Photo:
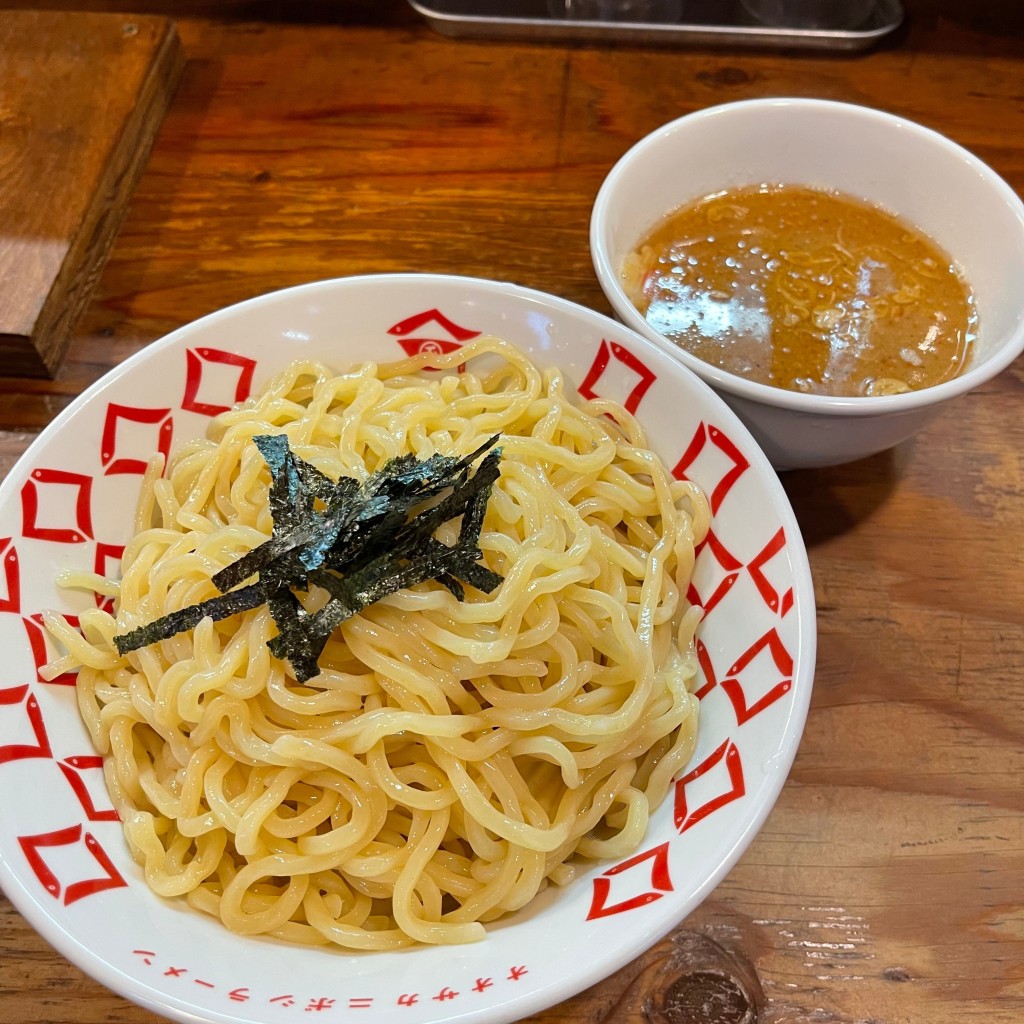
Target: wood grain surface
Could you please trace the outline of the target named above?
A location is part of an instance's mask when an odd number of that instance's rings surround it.
[[[72,324],[88,300],[176,84],[183,60],[173,24],[164,17],[46,11],[8,11],[0,20],[0,289],[0,365],[6,373],[48,377],[58,368],[69,343]]]
[[[611,163],[644,133],[679,114],[726,100],[784,94],[843,99],[897,112],[942,131],[989,162],[1019,192],[1024,192],[1024,18],[1016,3],[908,3],[907,25],[878,50],[859,56],[469,43],[437,36],[402,5],[182,1],[174,6],[188,64],[95,293],[55,381],[0,380],[0,474],[64,405],[106,370],[174,327],[234,301],[311,279],[374,271],[444,271],[517,281],[609,312],[590,265],[587,236],[590,204]],[[707,901],[651,952],[593,989],[532,1019],[537,1024],[1015,1024],[1024,1018],[1024,367],[1020,361],[900,448],[846,467],[786,474],[783,479],[809,547],[819,609],[819,661],[811,714],[790,778],[757,840]],[[0,1021],[150,1024],[157,1018],[105,990],[58,955],[0,898]],[[130,6],[167,11],[171,1]]]

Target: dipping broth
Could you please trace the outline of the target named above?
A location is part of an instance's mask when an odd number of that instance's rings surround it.
[[[823,395],[866,396],[898,393],[932,386],[956,376],[968,362],[978,323],[973,295],[949,258],[925,234],[883,210],[846,195],[796,186],[760,185],[716,193],[678,210],[661,223],[624,262],[623,275],[628,295],[653,328],[704,361],[741,377],[789,390]]]

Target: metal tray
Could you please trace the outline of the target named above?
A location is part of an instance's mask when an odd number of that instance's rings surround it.
[[[560,42],[578,40],[583,41],[665,45],[771,47],[843,51],[866,50],[898,27],[904,15],[901,0],[877,0],[872,14],[855,29],[824,29],[762,24],[745,10],[740,0],[683,0],[683,16],[687,21],[655,23],[620,21],[585,21],[555,17],[549,14],[546,0],[409,0],[410,5],[441,34],[454,37]]]

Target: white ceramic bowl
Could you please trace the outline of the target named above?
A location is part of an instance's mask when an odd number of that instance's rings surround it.
[[[592,213],[590,240],[596,274],[618,317],[697,373],[720,394],[752,431],[776,468],[813,467],[850,461],[898,444],[919,430],[953,398],[975,388],[1006,368],[1024,349],[1024,204],[1006,183],[975,156],[934,131],[881,111],[825,100],[782,98],[744,101],[709,108],[670,122],[639,141],[616,163],[600,189]],[[623,259],[659,220],[681,205],[725,188],[768,182],[803,185],[837,190],[877,204],[904,217],[934,239],[951,256],[975,291],[980,331],[971,363],[959,377],[928,389],[885,397],[832,397],[791,392],[741,378],[700,361],[657,333],[634,307],[623,288],[620,272]]]
[[[75,401],[39,438],[0,487],[0,884],[13,903],[52,945],[98,980],[140,1004],[180,1021],[267,1024],[359,1017],[384,1024],[420,1024],[457,1018],[465,1024],[500,1024],[530,1015],[591,985],[640,954],[692,910],[730,869],[764,821],[786,777],[800,737],[811,691],[815,653],[814,597],[802,538],[779,481],[744,427],[711,391],[679,363],[621,325],[569,302],[506,284],[443,276],[385,275],[324,282],[268,295],[224,310],[177,331],[122,364]],[[592,866],[566,888],[547,892],[525,911],[489,928],[487,939],[475,945],[362,954],[233,936],[216,921],[151,893],[128,852],[75,704],[72,677],[43,683],[37,667],[52,654],[37,617],[47,607],[73,613],[92,604],[92,596],[57,591],[53,575],[65,566],[117,572],[118,547],[127,540],[143,462],[154,449],[168,451],[205,432],[212,416],[246,396],[294,358],[319,358],[340,369],[369,358],[387,362],[411,351],[447,349],[482,331],[517,343],[540,364],[559,364],[583,393],[615,398],[634,408],[666,463],[706,488],[714,510],[713,537],[698,553],[692,596],[708,610],[699,635],[702,677],[699,746],[635,856]]]

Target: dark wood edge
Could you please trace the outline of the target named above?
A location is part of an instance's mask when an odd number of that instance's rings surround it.
[[[92,295],[130,202],[118,202],[118,197],[133,191],[142,173],[159,129],[145,131],[146,124],[159,126],[169,106],[185,63],[183,52],[175,24],[167,19],[161,19],[160,37],[135,107],[125,123],[97,186],[92,202],[69,246],[68,253],[39,315],[34,336],[37,352],[23,352],[21,359],[11,358],[6,372],[26,376],[55,376],[70,344],[72,330]]]

